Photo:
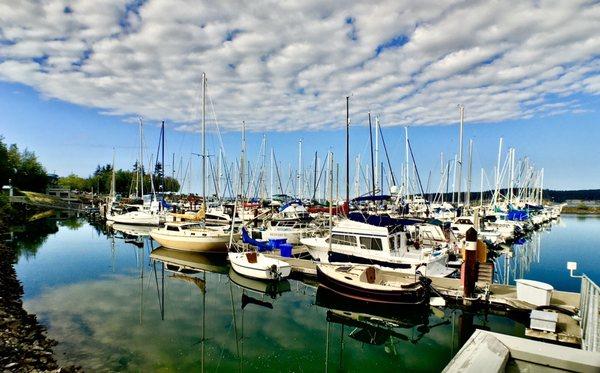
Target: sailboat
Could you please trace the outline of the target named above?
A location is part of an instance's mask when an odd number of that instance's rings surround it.
[[[202,181],[203,204],[199,214],[195,216],[192,220],[199,220],[199,222],[176,223],[166,223],[164,227],[154,229],[150,232],[150,236],[160,244],[165,247],[177,250],[198,252],[225,253],[228,251],[228,244],[230,241],[230,230],[233,227],[207,227],[204,214],[206,203],[206,161],[207,157],[206,148],[206,120],[205,116],[206,102],[206,76],[203,72],[202,81],[203,92],[202,107]]]
[[[165,217],[159,213],[159,203],[153,197],[148,201],[144,198],[143,189],[144,178],[143,155],[143,136],[142,121],[140,117],[140,167],[138,167],[140,174],[141,190],[140,188],[142,199],[144,200],[142,205],[132,205],[131,208],[135,208],[135,210],[126,212],[121,214],[113,213],[107,215],[107,220],[116,223],[132,225],[138,225],[159,226]]]

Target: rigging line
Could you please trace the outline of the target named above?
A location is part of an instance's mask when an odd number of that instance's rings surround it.
[[[324,157],[324,161],[318,178],[315,184],[315,189],[313,192],[313,201],[316,197],[316,189],[319,187],[320,183],[325,167],[326,163],[328,159],[327,157]]]
[[[385,154],[390,172],[393,184],[396,185],[396,181],[395,177],[391,163],[387,149],[387,148],[384,136],[383,136],[381,124],[379,124],[379,131],[382,142],[384,149]]]
[[[421,192],[421,196],[423,196],[423,188],[422,184],[414,156],[411,144],[409,139],[407,139],[407,140],[409,147],[411,157],[413,161],[414,168],[418,181]]]

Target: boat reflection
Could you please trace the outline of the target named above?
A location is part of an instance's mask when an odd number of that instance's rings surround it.
[[[206,271],[214,273],[219,273],[223,274],[228,273],[229,267],[227,263],[225,255],[210,254],[206,254],[194,252],[187,252],[174,250],[163,247],[159,247],[151,252],[150,256],[151,260],[157,261],[163,263],[166,270],[183,274],[197,274]]]
[[[263,295],[267,295],[273,299],[282,294],[291,290],[290,282],[288,280],[274,281],[263,281],[246,277],[239,274],[232,269],[229,269],[229,277],[231,282],[243,289]]]

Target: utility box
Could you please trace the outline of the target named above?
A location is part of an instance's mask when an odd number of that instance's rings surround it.
[[[549,284],[537,281],[525,279],[516,279],[517,287],[517,299],[520,301],[524,301],[537,306],[541,306],[550,305],[551,297],[552,297],[553,287]]]
[[[550,312],[537,310],[532,310],[530,317],[530,329],[538,330],[555,333],[558,319],[558,314],[554,312]]]

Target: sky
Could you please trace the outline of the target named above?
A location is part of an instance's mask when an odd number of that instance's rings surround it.
[[[469,139],[474,139],[473,190],[479,189],[480,168],[484,167],[491,182],[500,137],[504,138],[503,158],[509,146],[516,147],[517,158],[528,157],[537,168],[544,168],[544,187],[556,189],[586,189],[600,186],[598,141],[600,137],[600,4],[596,1],[376,1],[372,2],[328,1],[150,1],[107,0],[103,2],[51,0],[11,2],[0,0],[0,133],[6,141],[34,150],[50,173],[89,175],[98,164],[111,163],[114,148],[117,167],[130,168],[138,152],[138,120],[144,120],[146,154],[156,154],[160,121],[166,121],[167,159],[175,158],[176,175],[192,160],[193,174],[198,176],[199,162],[192,152],[200,153],[201,74],[207,73],[207,111],[208,141],[211,154],[216,154],[220,136],[229,162],[239,156],[241,121],[247,122],[248,153],[254,163],[264,135],[275,151],[284,185],[290,168],[297,168],[298,140],[303,139],[303,167],[308,169],[317,150],[321,158],[330,149],[343,171],[344,161],[345,96],[350,96],[351,136],[351,165],[359,152],[365,166],[369,161],[367,113],[379,116],[393,167],[398,175],[404,158],[404,127],[408,125],[415,158],[424,185],[431,170],[430,189],[436,190],[440,176],[440,151],[448,161],[458,149],[458,104],[465,105],[465,161]],[[192,190],[200,184],[193,178]]]

